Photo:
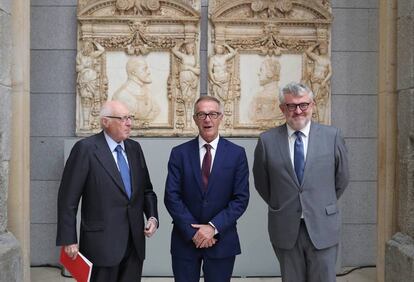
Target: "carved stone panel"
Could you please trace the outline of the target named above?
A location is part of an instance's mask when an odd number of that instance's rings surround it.
[[[132,136],[169,136],[192,135],[197,131],[192,121],[192,111],[194,102],[199,95],[199,78],[200,70],[198,54],[199,42],[200,0],[79,0],[77,13],[78,19],[78,52],[76,60],[77,83],[76,88],[76,132],[80,137],[100,131],[99,111],[103,103],[109,100],[120,100],[126,105],[134,116]]]
[[[300,81],[308,84],[314,90],[317,107],[313,119],[323,123],[330,123],[330,103],[331,99],[330,80],[332,74],[330,56],[330,30],[332,19],[330,2],[325,0],[257,0],[209,1],[210,39],[208,66],[200,66],[199,49],[200,35],[200,0],[78,0],[78,52],[76,60],[77,84],[76,132],[80,137],[100,131],[99,110],[104,102],[115,99],[124,102],[134,115],[132,136],[189,136],[197,133],[192,117],[194,103],[199,94],[200,67],[208,68],[209,94],[215,96],[223,102],[224,112],[221,134],[227,136],[256,136],[264,130],[284,122],[277,96],[279,87],[291,81]]]
[[[322,123],[330,124],[331,95],[330,80],[332,73],[330,55],[330,34],[332,19],[330,0],[236,0],[232,1],[216,0],[210,1],[211,41],[209,63],[209,94],[215,96],[224,103],[224,121],[222,125],[222,134],[228,136],[257,136],[260,132],[284,122],[284,117],[279,108],[278,93],[280,87],[292,81],[307,83],[315,93],[316,109],[313,119]]]

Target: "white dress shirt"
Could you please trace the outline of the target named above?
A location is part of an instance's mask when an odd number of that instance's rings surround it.
[[[202,167],[202,163],[205,155],[207,151],[204,145],[208,143],[209,144],[211,145],[211,154],[212,158],[210,170],[210,172],[213,166],[215,155],[216,153],[219,140],[219,134],[213,141],[209,143],[204,140],[201,136],[198,137],[199,147],[200,165],[200,167]]]

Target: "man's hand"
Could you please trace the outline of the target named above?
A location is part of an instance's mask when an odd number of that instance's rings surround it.
[[[64,250],[67,255],[73,260],[75,260],[77,255],[79,251],[79,249],[78,244],[70,244],[72,245],[68,245],[64,246]]]
[[[150,237],[156,232],[157,228],[157,223],[155,218],[151,217],[152,218],[149,218],[146,224],[144,232],[145,236],[149,238]]]
[[[215,233],[215,230],[211,225],[207,224],[192,224],[191,226],[198,229],[198,230],[192,239],[197,248],[208,248],[213,246],[217,241],[214,237]]]

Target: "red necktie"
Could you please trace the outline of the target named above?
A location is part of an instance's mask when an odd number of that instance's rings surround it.
[[[202,178],[205,190],[206,189],[207,189],[208,184],[208,180],[210,173],[211,164],[212,160],[211,149],[211,145],[209,144],[205,144],[204,147],[206,148],[206,152],[203,159],[202,166]]]

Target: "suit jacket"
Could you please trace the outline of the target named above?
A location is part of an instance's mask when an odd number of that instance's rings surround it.
[[[78,141],[74,146],[66,163],[63,174],[58,196],[57,246],[77,243],[76,218],[79,200],[82,196],[80,235],[80,251],[97,266],[113,266],[119,264],[125,253],[130,234],[140,259],[144,260],[145,256],[144,215],[148,218],[152,216],[158,219],[157,208],[157,198],[152,186],[142,150],[138,142],[128,139],[124,141],[128,162],[130,167],[132,191],[131,200],[127,197],[119,170],[107,143],[103,132]]]
[[[288,249],[293,247],[298,236],[301,213],[303,215],[310,238],[316,248],[321,250],[339,243],[340,217],[337,205],[337,199],[341,196],[348,184],[349,176],[347,149],[338,129],[330,126],[326,126],[311,122],[307,153],[302,186],[298,181],[290,158],[287,128],[286,124],[269,130],[261,134],[255,150],[255,157],[253,169],[255,186],[260,195],[268,205],[268,229],[271,241],[277,248]]]
[[[166,184],[164,202],[173,220],[173,227],[171,241],[171,255],[183,258],[193,258],[201,255],[211,258],[224,258],[241,253],[239,240],[236,227],[237,219],[243,214],[247,207],[249,198],[248,165],[244,148],[232,143],[226,139],[220,138],[218,144],[206,192],[203,187],[200,162],[198,137],[172,149],[168,165],[168,173]],[[192,240],[197,230],[191,227],[191,224],[207,224],[212,222],[219,232],[218,241],[213,247],[204,249],[197,249]]]

